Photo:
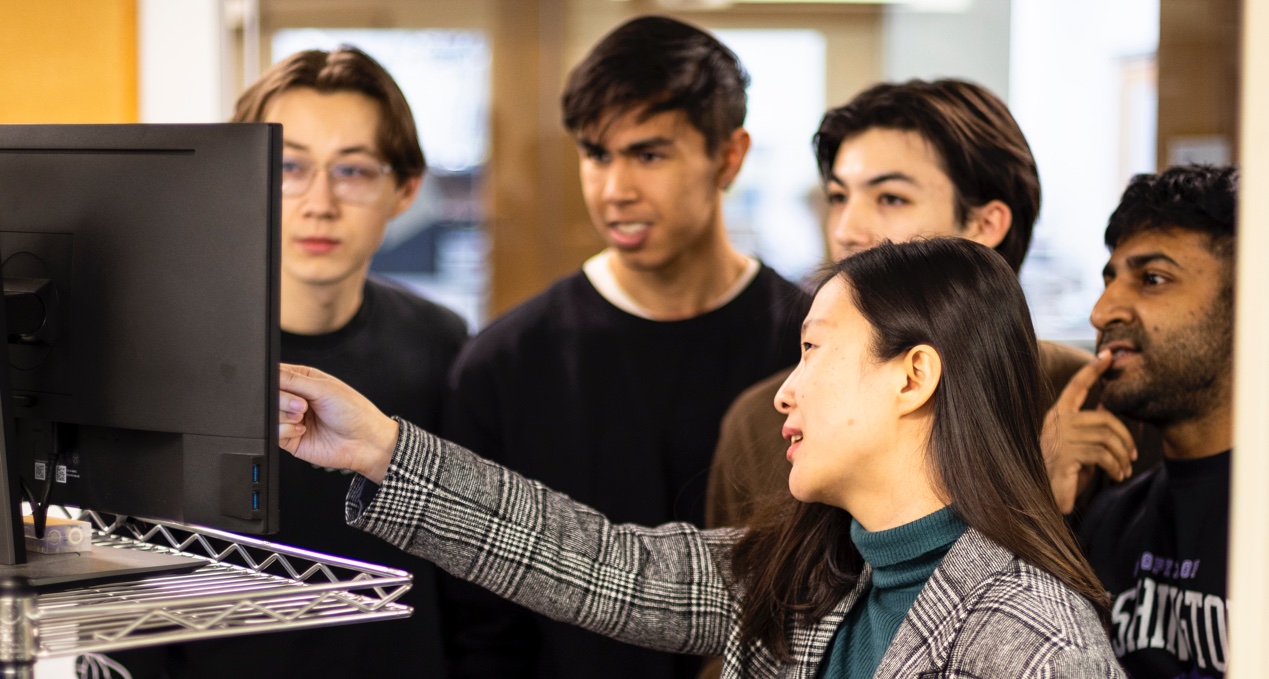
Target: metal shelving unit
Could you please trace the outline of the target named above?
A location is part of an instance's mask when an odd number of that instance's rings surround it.
[[[344,624],[409,616],[411,608],[395,602],[412,587],[412,575],[403,571],[330,556],[211,529],[155,520],[115,517],[108,520],[93,512],[84,512],[94,525],[94,548],[159,551],[207,561],[205,565],[190,573],[150,577],[29,596],[25,602],[0,596],[0,665],[37,659],[279,630]]]

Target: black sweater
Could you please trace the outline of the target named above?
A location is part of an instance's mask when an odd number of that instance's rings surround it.
[[[1134,679],[1189,677],[1224,678],[1228,646],[1226,603],[1226,578],[1228,539],[1230,456],[1228,452],[1195,460],[1165,460],[1163,465],[1121,486],[1104,492],[1093,504],[1080,531],[1086,554],[1111,598],[1111,644],[1124,667]]]
[[[809,304],[809,295],[764,266],[744,291],[724,306],[689,320],[658,322],[631,315],[611,305],[579,271],[497,320],[468,344],[453,367],[442,435],[599,510],[615,521],[653,525],[678,520],[702,525],[706,480],[723,413],[742,389],[798,360],[800,326]],[[693,676],[699,662],[634,648],[537,616],[446,577],[442,583],[449,648],[457,677],[637,677],[644,679]]]

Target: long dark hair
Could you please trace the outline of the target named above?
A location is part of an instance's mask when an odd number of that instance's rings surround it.
[[[932,475],[958,515],[970,526],[1027,562],[1047,572],[1104,610],[1106,595],[1064,521],[1053,499],[1039,442],[1042,415],[1037,346],[1026,303],[1016,277],[1002,256],[985,247],[957,237],[883,244],[836,263],[824,282],[839,276],[851,287],[854,303],[874,331],[872,353],[877,360],[889,360],[920,344],[932,345],[942,359],[942,376],[933,396],[933,421],[928,447]],[[741,634],[746,643],[761,642],[779,657],[787,659],[791,626],[811,624],[833,609],[857,582],[864,562],[849,537],[850,517],[843,509],[789,500],[766,511],[732,549],[732,576],[742,591]]]

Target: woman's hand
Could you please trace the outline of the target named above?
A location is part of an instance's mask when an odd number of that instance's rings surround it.
[[[299,458],[319,466],[351,470],[378,484],[382,483],[389,465],[399,431],[397,422],[383,414],[373,403],[344,383],[314,368],[284,364],[280,366],[279,446]]]

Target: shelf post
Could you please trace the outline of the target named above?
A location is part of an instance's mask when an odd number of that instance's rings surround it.
[[[38,647],[36,613],[36,592],[23,577],[2,577],[0,581],[0,679],[32,679],[34,675],[34,665]]]

